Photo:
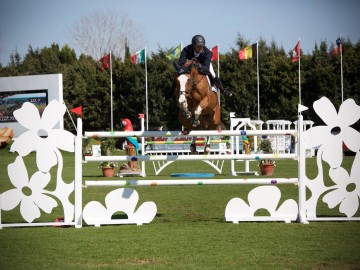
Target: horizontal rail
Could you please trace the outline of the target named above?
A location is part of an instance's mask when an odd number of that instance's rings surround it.
[[[253,136],[276,135],[296,135],[298,130],[210,130],[202,131],[198,130],[194,130],[189,132],[177,131],[131,131],[127,132],[121,131],[114,131],[116,132],[107,131],[85,132],[85,137],[127,137],[131,136],[140,137],[178,137],[201,136],[237,136],[246,135]]]
[[[270,159],[274,160],[283,159],[296,159],[298,155],[294,154],[239,154],[209,155],[203,154],[205,155],[156,155],[134,156],[102,156],[98,157],[90,156],[85,156],[85,161],[93,162],[110,161],[172,161],[207,160],[253,160]]]
[[[192,141],[147,141],[144,143],[151,145],[165,145],[188,144],[192,144]],[[225,143],[230,142],[230,140],[209,140],[208,143],[212,144]],[[195,142],[197,143],[195,144],[205,144],[206,142],[206,140],[200,140]]]
[[[116,187],[121,186],[168,186],[191,185],[232,185],[255,184],[259,185],[289,184],[298,184],[298,178],[279,178],[275,179],[269,178],[257,178],[255,179],[200,179],[187,179],[165,180],[106,180],[108,181],[100,180],[85,180],[85,186],[112,186]]]

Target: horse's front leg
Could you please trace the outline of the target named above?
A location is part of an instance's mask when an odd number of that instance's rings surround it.
[[[193,136],[192,138],[192,142],[190,146],[190,150],[192,155],[193,155],[197,154],[196,147],[196,136]]]
[[[179,98],[178,100],[180,108],[183,110],[187,119],[190,119],[192,115],[190,111],[188,109],[188,105],[187,100],[185,96],[185,92],[180,92]]]
[[[203,110],[203,109],[207,107],[209,102],[208,101],[208,97],[204,97],[200,102],[195,111],[194,112],[194,120],[192,124],[193,127],[196,127],[200,125],[200,121],[199,119],[201,114]]]

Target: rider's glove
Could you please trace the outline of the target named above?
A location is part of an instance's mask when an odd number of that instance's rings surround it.
[[[178,74],[182,74],[189,73],[190,72],[188,68],[183,66],[183,67],[180,68],[178,72]]]

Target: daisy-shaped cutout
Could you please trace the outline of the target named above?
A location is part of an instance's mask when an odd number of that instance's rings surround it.
[[[342,161],[342,147],[344,142],[349,149],[354,152],[358,152],[360,148],[360,133],[351,127],[349,127],[360,119],[360,107],[352,99],[348,99],[341,104],[338,114],[332,103],[325,97],[322,98],[314,102],[314,110],[326,125],[324,126],[317,126],[310,129],[306,132],[308,145],[312,147],[322,146],[324,150],[322,157],[323,160],[329,163],[330,167],[335,168],[340,166]]]
[[[53,166],[57,164],[57,157],[55,151],[56,148],[70,152],[74,152],[74,146],[75,136],[71,133],[65,130],[56,129],[52,129],[62,118],[66,109],[65,105],[56,100],[52,100],[45,109],[41,118],[37,108],[33,104],[28,102],[24,103],[22,107],[13,113],[17,121],[28,130],[19,136],[12,145],[10,150],[18,152],[20,156],[27,156],[31,151],[36,151],[36,160],[39,171],[48,172]],[[39,135],[40,130],[47,135],[46,136],[40,137]]]
[[[353,163],[350,175],[350,177],[348,173],[345,169],[341,167],[334,169],[330,169],[329,174],[331,178],[336,184],[336,189],[328,193],[323,197],[323,201],[328,204],[329,208],[333,208],[340,204],[339,212],[343,213],[349,218],[353,216],[357,211],[359,207],[360,187],[360,153],[357,153]]]
[[[260,209],[266,209],[269,213],[271,217],[286,220],[296,220],[298,213],[298,204],[292,199],[285,200],[279,207],[279,203],[281,198],[281,192],[278,187],[272,186],[260,186],[255,188],[249,192],[248,196],[249,206],[245,201],[240,198],[234,198],[229,201],[226,207],[225,212],[225,216],[227,221],[237,222],[244,219],[248,219],[254,217],[255,212]]]
[[[25,220],[30,223],[35,219],[40,217],[40,209],[47,213],[51,213],[52,209],[57,206],[57,202],[52,198],[44,194],[44,189],[50,181],[51,177],[49,173],[44,173],[39,171],[33,174],[30,180],[29,180],[27,171],[22,157],[17,156],[15,162],[8,165],[8,174],[11,181],[15,188],[4,192],[0,195],[0,199],[2,202],[2,210],[8,211],[13,209],[20,204],[20,213]]]

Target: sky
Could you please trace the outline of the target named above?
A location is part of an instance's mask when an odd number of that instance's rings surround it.
[[[262,37],[269,45],[272,40],[286,51],[293,49],[300,37],[302,51],[306,54],[311,53],[316,45],[325,40],[329,45],[337,39],[340,34],[343,38],[348,39],[354,44],[360,41],[360,0],[254,0],[248,1],[238,0],[210,0],[204,1],[178,0],[33,0],[0,0],[0,63],[4,66],[8,64],[11,54],[16,49],[21,56],[25,56],[30,44],[33,49],[47,47],[56,42],[60,47],[71,43],[66,32],[82,17],[91,15],[98,10],[117,10],[126,15],[144,30],[146,41],[144,45],[148,52],[156,52],[160,49],[168,49],[181,43],[187,45],[195,34],[201,34],[205,37],[207,47],[211,48],[218,44],[221,53],[229,52],[233,49],[239,49],[236,45],[236,41],[239,34],[252,44]]]

